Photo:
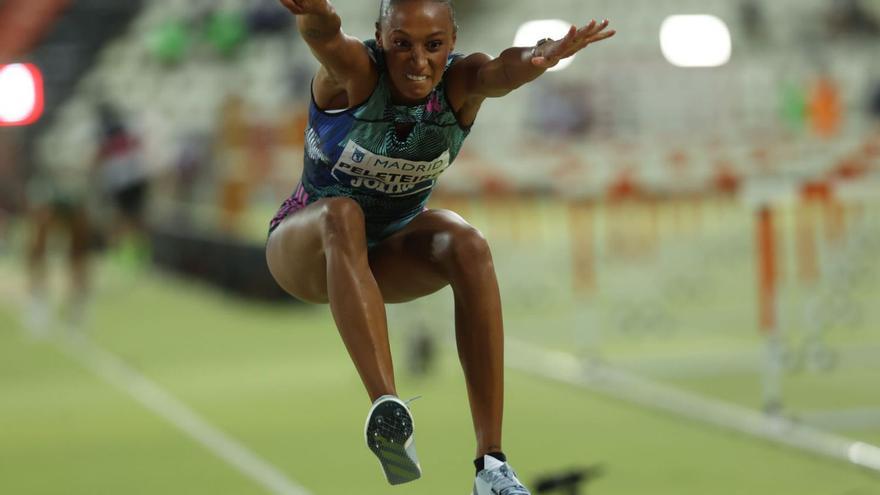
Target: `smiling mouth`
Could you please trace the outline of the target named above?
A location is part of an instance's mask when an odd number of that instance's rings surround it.
[[[428,76],[421,76],[410,74],[406,74],[406,78],[409,80],[413,81],[418,82],[424,81],[428,79]]]

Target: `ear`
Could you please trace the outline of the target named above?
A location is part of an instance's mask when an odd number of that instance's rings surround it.
[[[375,38],[377,42],[378,48],[382,49],[382,39],[381,26],[379,22],[378,21],[375,25]]]

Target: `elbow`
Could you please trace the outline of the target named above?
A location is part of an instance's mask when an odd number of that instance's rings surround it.
[[[486,97],[493,98],[498,98],[506,96],[516,90],[519,86],[514,87],[509,87],[499,88],[493,89],[487,92]]]

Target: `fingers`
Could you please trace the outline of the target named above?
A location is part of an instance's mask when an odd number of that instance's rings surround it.
[[[576,26],[572,26],[564,37],[547,48],[545,52],[538,56],[532,58],[532,64],[538,67],[545,68],[551,68],[557,64],[560,60],[572,56],[586,47],[590,44],[608,39],[616,34],[615,30],[606,30],[610,24],[608,20],[604,20],[600,22],[594,20],[579,29]]]
[[[599,34],[593,37],[588,43],[592,43],[604,40],[609,38],[615,35],[617,31],[613,30],[611,30]]]
[[[578,29],[573,25],[566,37],[559,41],[551,52],[545,55],[564,58],[586,47],[588,44],[605,39],[613,35],[615,32],[611,31],[611,35],[604,34],[605,30],[609,25],[609,20],[604,20],[600,22],[593,20],[588,24]]]
[[[587,25],[578,30],[576,41],[580,42],[581,41],[588,39],[598,34],[604,30],[609,26],[609,20],[604,20],[598,24],[594,19]]]
[[[577,34],[578,38],[582,38],[587,37],[596,29],[597,24],[595,20],[592,20],[589,24],[577,30]]]
[[[609,25],[609,21],[605,20],[597,24],[595,20],[589,24],[578,30],[578,35],[575,39],[575,45],[571,47],[571,54],[581,50],[590,44],[610,38],[616,34],[615,30],[605,31]]]

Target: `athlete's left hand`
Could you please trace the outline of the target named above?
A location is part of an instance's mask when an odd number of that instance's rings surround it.
[[[605,31],[610,22],[606,20],[598,23],[594,20],[587,25],[579,29],[573,25],[563,39],[548,41],[534,48],[530,62],[535,66],[547,69],[554,67],[561,60],[572,56],[592,43],[601,41],[616,35],[616,30]]]

